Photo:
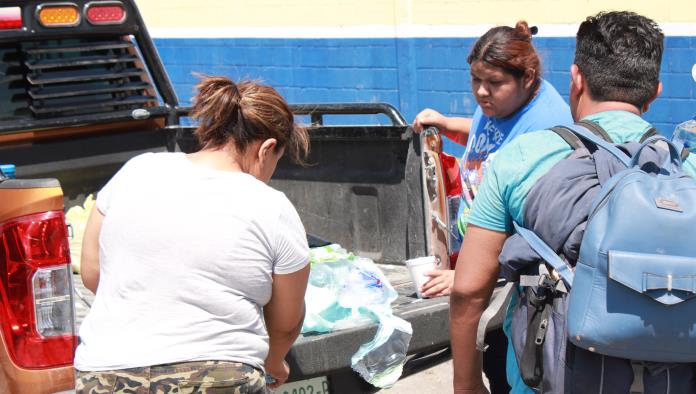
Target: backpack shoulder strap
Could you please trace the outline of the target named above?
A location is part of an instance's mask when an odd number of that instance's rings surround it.
[[[641,143],[645,142],[648,138],[658,135],[660,135],[656,128],[652,127],[641,137],[640,142]],[[683,163],[687,158],[689,156],[690,152],[688,149],[684,148],[681,150],[680,158]]]
[[[647,131],[646,131],[640,139],[639,141],[641,144],[647,140],[649,138],[654,136],[659,135],[659,133],[656,128],[652,127]]]
[[[575,150],[585,148],[585,145],[580,138],[571,131],[563,127],[557,126],[549,129],[554,132],[560,136],[563,140]]]
[[[614,143],[613,139],[609,135],[600,125],[595,122],[588,120],[581,120],[577,122],[576,121],[576,125],[580,125],[591,131],[594,134],[601,138],[605,141],[610,143]]]
[[[567,143],[575,150],[582,148],[587,148],[582,139],[577,136],[572,127],[562,126],[556,126],[550,129],[560,136]],[[605,130],[595,122],[587,120],[582,120],[575,123],[575,125],[583,127],[606,142],[613,143],[613,140]],[[652,134],[645,137],[646,139],[654,134]],[[657,134],[656,130],[655,134]]]
[[[593,133],[581,124],[573,124],[575,125],[562,126],[570,130],[580,138],[593,144],[609,152],[623,163],[627,167],[631,167],[631,160],[629,156],[620,150],[612,143],[610,143]]]
[[[574,279],[574,273],[570,267],[538,236],[534,232],[519,225],[513,221],[513,224],[518,234],[524,238],[535,252],[545,261],[554,268],[564,281],[568,289],[572,287],[572,283]]]
[[[489,346],[485,344],[485,336],[487,332],[490,321],[497,317],[505,318],[499,314],[505,314],[512,298],[516,293],[516,283],[512,282],[507,282],[500,292],[498,296],[492,300],[480,318],[477,330],[476,346],[478,351],[485,352]]]

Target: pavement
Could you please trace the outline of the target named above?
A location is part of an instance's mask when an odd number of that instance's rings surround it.
[[[450,359],[445,362],[436,365],[432,367],[401,379],[391,388],[379,391],[379,393],[392,394],[401,394],[452,393],[452,381],[453,375],[452,364],[452,360]]]
[[[391,394],[441,394],[452,393],[453,366],[451,358],[443,362],[420,372],[401,379],[393,386],[388,389],[383,389],[378,393]],[[484,384],[488,387],[490,386],[484,374]]]

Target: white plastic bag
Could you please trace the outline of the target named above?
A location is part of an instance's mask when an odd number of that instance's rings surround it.
[[[351,359],[352,368],[367,381],[377,387],[384,388],[393,385],[401,375],[412,333],[411,323],[392,315],[391,303],[399,296],[378,266],[370,259],[355,256],[336,244],[311,249],[310,253],[311,271],[305,300],[307,311],[302,332],[328,332],[362,325],[374,322],[380,324],[374,339],[361,346],[357,353]]]

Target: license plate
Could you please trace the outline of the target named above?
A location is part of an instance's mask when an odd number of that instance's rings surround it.
[[[326,377],[319,377],[295,382],[287,383],[274,390],[276,394],[329,394],[329,385]]]

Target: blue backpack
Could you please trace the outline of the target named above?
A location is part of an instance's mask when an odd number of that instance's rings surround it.
[[[696,245],[693,234],[696,229],[696,181],[682,171],[682,152],[669,141],[655,134],[641,143],[634,142],[617,146],[604,140],[609,137],[596,125],[589,130],[580,125],[554,130],[577,150],[551,170],[551,176],[540,180],[530,192],[529,206],[525,206],[525,227],[514,222],[516,233],[507,240],[500,258],[501,270],[508,280],[524,289],[513,315],[512,341],[524,381],[538,392],[569,392],[560,387],[571,376],[572,385],[598,378],[596,388],[571,392],[596,392],[612,386],[619,392],[628,392],[628,386],[642,386],[642,375],[634,365],[647,366],[646,376],[656,375],[673,367],[674,374],[695,385],[696,367],[684,363],[696,363]],[[666,372],[667,393],[670,386],[670,374]],[[588,145],[595,149],[577,149]]]

